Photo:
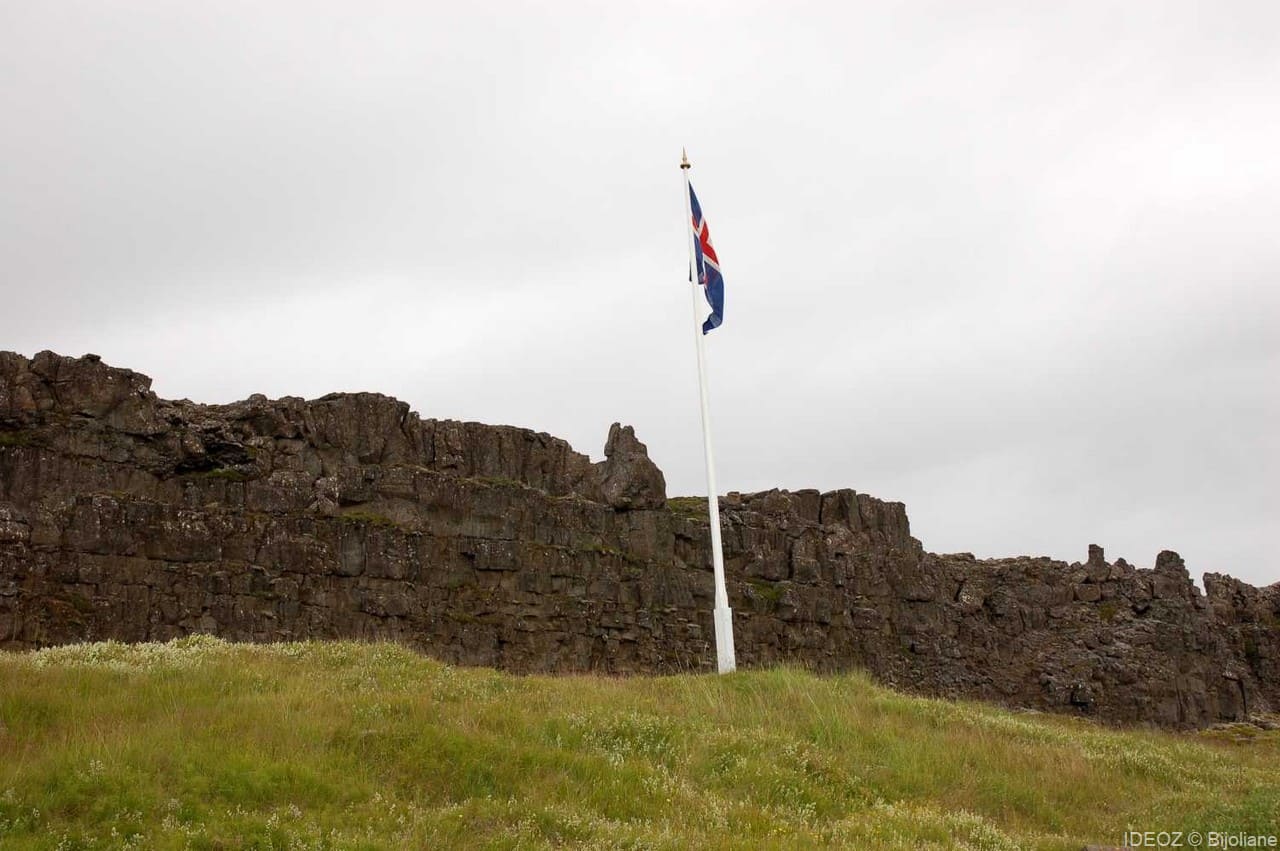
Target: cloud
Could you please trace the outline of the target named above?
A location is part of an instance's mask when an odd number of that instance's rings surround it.
[[[425,415],[513,423],[556,433],[598,457],[610,421],[633,422],[676,493],[698,493],[703,483],[678,153],[686,145],[729,286],[725,326],[708,339],[719,478],[724,489],[848,486],[909,505],[916,533],[931,549],[1081,558],[1090,541],[1144,565],[1163,547],[1179,548],[1194,569],[1224,569],[1256,583],[1280,580],[1270,546],[1275,516],[1280,401],[1269,389],[1280,366],[1280,287],[1278,65],[1270,36],[1280,19],[1273,4],[1233,3],[1206,17],[1194,4],[877,4],[754,4],[444,7],[375,2],[356,14],[338,4],[176,6],[71,3],[0,8],[0,170],[0,348],[89,352],[153,375],[159,393],[209,400],[367,388],[400,396]]]

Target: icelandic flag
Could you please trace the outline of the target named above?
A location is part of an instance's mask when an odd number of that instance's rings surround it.
[[[698,281],[704,288],[704,294],[713,311],[702,325],[703,335],[723,323],[724,294],[724,284],[715,250],[712,245],[708,227],[693,189],[690,183],[689,187]]]

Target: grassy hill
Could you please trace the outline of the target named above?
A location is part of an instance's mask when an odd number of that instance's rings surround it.
[[[341,642],[246,647],[197,636],[161,645],[95,644],[0,656],[0,848],[316,849],[589,847],[594,848],[1079,848],[1086,843],[1119,844],[1125,829],[1276,832],[1280,823],[1280,736],[1248,730],[1185,735],[1105,729],[1082,721],[899,695],[859,675],[820,677],[793,669],[664,678],[524,677],[449,667],[393,645]]]

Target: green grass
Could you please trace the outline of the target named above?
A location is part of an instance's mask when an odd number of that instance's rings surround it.
[[[678,515],[688,519],[708,521],[708,505],[706,497],[669,497],[666,502],[667,509]]]
[[[752,595],[764,601],[770,606],[775,606],[781,599],[786,589],[777,582],[761,579],[749,579],[748,582],[752,590]]]
[[[18,429],[20,430],[0,430],[0,448],[7,447],[19,447],[31,445],[35,442],[36,434],[33,430]]]
[[[391,519],[381,514],[360,510],[352,510],[339,515],[339,521],[356,524],[389,527],[394,527],[398,525]]]
[[[1086,843],[1119,844],[1125,829],[1275,832],[1280,813],[1280,740],[1274,732],[1247,736],[1116,731],[1075,720],[899,695],[859,675],[821,677],[792,669],[663,677],[524,677],[447,666],[393,645],[340,642],[251,646],[197,637],[154,645],[95,644],[0,656],[0,848],[315,849],[484,848],[860,848],[1079,849]]]

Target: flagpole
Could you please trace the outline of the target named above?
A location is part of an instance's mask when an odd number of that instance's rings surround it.
[[[702,328],[703,319],[699,296],[699,283],[695,282],[691,287],[698,372],[702,427],[703,431],[715,593],[713,615],[716,643],[718,673],[723,674],[734,671],[736,667],[731,611],[728,604],[724,573],[720,519],[718,507],[718,492],[715,480],[707,384],[705,343]],[[691,166],[683,150],[680,168],[684,175],[685,190],[686,222],[691,271],[696,263],[693,239],[691,197],[689,170]]]

